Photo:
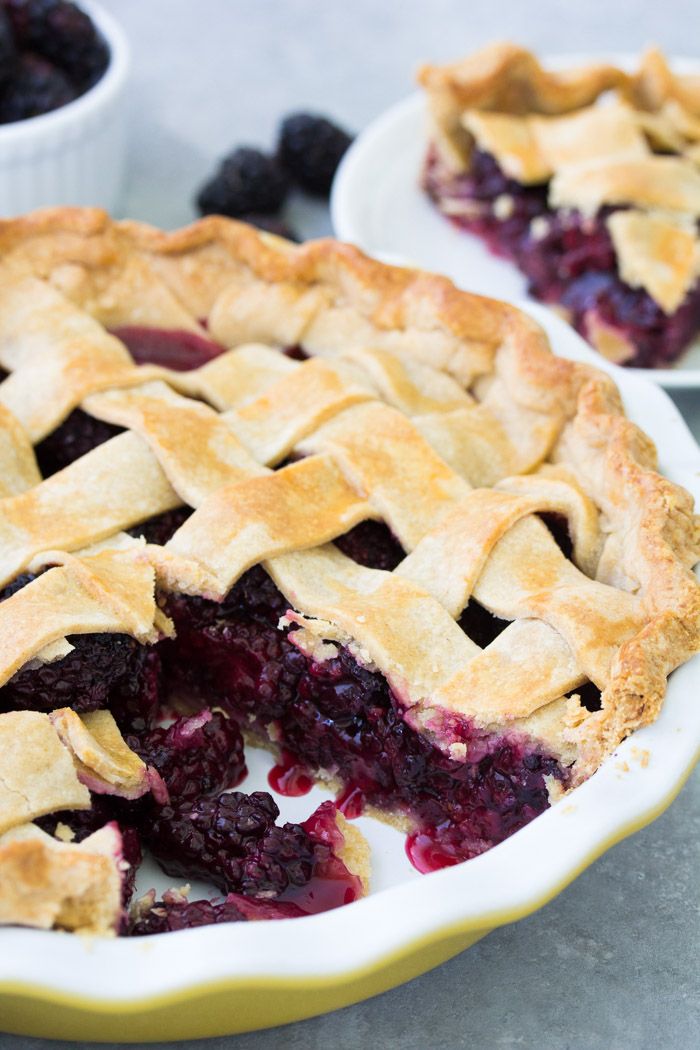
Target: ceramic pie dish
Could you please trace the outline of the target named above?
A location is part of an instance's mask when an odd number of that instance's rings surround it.
[[[208,1035],[295,1020],[370,995],[417,974],[548,900],[606,847],[662,811],[692,768],[700,737],[692,686],[697,670],[696,518],[698,450],[675,410],[658,388],[621,373],[622,400],[567,327],[538,312],[562,360],[551,356],[543,331],[515,308],[464,294],[440,278],[375,263],[349,247],[323,241],[298,248],[226,220],[211,219],[170,235],[94,213],[62,209],[4,225],[1,340],[5,472],[0,720],[0,900],[4,1028],[68,1038],[135,1039]],[[204,902],[207,925],[144,937],[192,915],[180,894],[145,903],[125,921],[119,897],[137,861],[125,848],[134,831],[171,876],[205,876],[228,895],[224,906]],[[317,795],[282,798],[285,827],[249,823],[276,808],[259,795],[272,762],[250,742],[294,757]],[[330,803],[299,825],[330,785],[367,839],[374,862],[372,889],[346,846],[359,832],[321,827]],[[169,730],[157,728],[154,715],[198,698]],[[319,878],[352,894],[319,905]],[[249,777],[240,781],[239,724],[247,732]],[[633,424],[647,422],[663,451],[659,476],[653,446]],[[50,931],[52,924],[93,933],[89,940]],[[271,783],[287,789],[285,761],[276,764]],[[27,762],[38,744],[53,762]],[[154,881],[153,869],[141,868],[141,891]],[[26,880],[7,879],[22,859]],[[216,779],[231,760],[236,779]],[[420,878],[414,866],[445,869]]]
[[[498,43],[449,66],[424,66],[420,74],[425,94],[394,107],[363,134],[346,157],[334,187],[333,214],[337,234],[372,251],[383,250],[442,271],[485,294],[532,295],[564,312],[602,354],[629,367],[640,366],[665,387],[697,385],[697,198],[700,187],[691,139],[658,137],[670,114],[692,106],[699,65],[691,60],[674,60],[670,66],[656,50],[641,56],[573,56],[540,60],[517,45]],[[594,179],[600,180],[598,198],[583,200]],[[680,200],[675,189],[685,183],[691,194]],[[658,196],[664,179],[670,193]],[[655,187],[649,197],[642,185]]]

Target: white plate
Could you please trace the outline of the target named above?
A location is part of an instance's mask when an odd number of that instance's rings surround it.
[[[339,239],[354,243],[370,254],[396,257],[421,268],[447,274],[461,287],[477,293],[508,300],[526,298],[526,281],[514,265],[491,255],[479,239],[452,226],[419,188],[419,180],[427,143],[427,118],[424,93],[416,93],[391,108],[373,122],[356,140],[345,156],[335,179],[331,202],[332,219],[335,233]],[[700,388],[700,340],[676,364],[666,369],[627,369],[645,375],[667,388]],[[591,55],[547,58],[545,64],[554,68],[584,64],[591,61]],[[700,61],[673,59],[673,68],[680,72],[700,73]],[[609,61],[628,68],[634,64],[633,57],[622,55],[597,55],[594,60]]]
[[[228,1015],[224,1006],[215,1020],[186,1005],[203,986],[233,988],[247,981],[248,997],[288,993],[292,981],[300,1001],[276,1014],[276,1022],[308,1016],[377,992],[426,969],[466,946],[464,931],[477,931],[472,938],[541,907],[614,842],[658,816],[681,787],[700,751],[700,656],[673,673],[659,720],[630,737],[589,780],[504,843],[472,861],[426,876],[418,876],[405,857],[403,837],[394,829],[365,817],[359,823],[373,847],[373,891],[368,898],[332,912],[302,919],[213,926],[137,940],[86,940],[61,934],[12,928],[0,929],[0,1029],[83,1038],[159,1038],[210,1035],[263,1023],[256,1013],[251,1021]],[[603,365],[619,384],[629,416],[646,430],[660,447],[662,471],[700,498],[700,450],[669,397],[652,382],[612,365]],[[563,356],[600,364],[599,358],[569,327],[542,306],[525,305],[547,331],[553,346]],[[74,996],[81,997],[74,1010],[79,1018],[97,1003],[98,1021],[65,1021],[35,1021],[36,1004]],[[277,798],[285,819],[302,819],[326,795],[318,788],[301,799]],[[246,790],[265,789],[270,757],[250,750]],[[174,1030],[166,1013],[178,1005],[153,1005],[155,997],[174,996],[184,1009]],[[8,1013],[19,986],[30,989],[30,1000]],[[377,973],[387,964],[370,988],[359,983],[358,971]],[[108,1029],[103,1014],[119,1014]],[[139,1008],[148,1015],[133,1028]],[[321,997],[328,987],[335,988],[335,998]],[[413,959],[400,970],[397,957]],[[448,945],[440,956],[438,942]],[[161,886],[173,881],[159,877]]]

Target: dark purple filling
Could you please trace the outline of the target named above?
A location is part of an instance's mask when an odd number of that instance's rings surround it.
[[[238,724],[220,711],[205,711],[193,716],[182,716],[167,727],[157,727],[138,734],[129,734],[127,743],[147,765],[156,769],[168,789],[171,801],[187,801],[214,794],[237,785],[246,775],[243,741]]]
[[[128,865],[124,872],[122,897],[125,908],[133,896],[136,873],[142,859],[141,842],[145,844],[167,874],[183,878],[204,877],[230,894],[224,902],[195,901],[190,903],[169,892],[163,900],[123,920],[121,933],[139,935],[220,922],[300,917],[338,907],[357,899],[363,892],[360,879],[349,871],[339,855],[345,840],[336,823],[336,809],[332,802],[323,803],[303,824],[275,824],[280,811],[269,794],[260,791],[249,795],[238,792],[226,792],[215,795],[170,803],[160,807],[151,799],[131,803],[108,796],[93,796],[91,810],[57,812],[36,820],[37,825],[53,836],[59,823],[71,828],[78,843],[110,821],[117,821],[122,835],[122,858]]]
[[[154,649],[145,647],[129,636],[120,634],[86,634],[69,636],[68,641],[75,647],[67,656],[58,661],[19,671],[0,689],[0,711],[23,710],[50,711],[60,707],[69,707],[80,713],[109,707],[123,731],[152,723],[157,711],[159,695],[160,661],[158,653]]]
[[[304,914],[328,910],[358,898],[363,893],[359,879],[350,873],[335,852],[343,846],[343,837],[337,828],[334,803],[326,802],[303,824],[275,824],[280,810],[267,792],[242,793],[235,791],[200,799],[168,804],[157,810],[144,833],[149,848],[168,875],[187,878],[198,877],[207,879],[226,893],[236,893],[250,899],[294,904]]]
[[[412,728],[403,709],[382,676],[362,668],[347,650],[340,650],[337,657],[318,665],[300,652],[276,626],[288,603],[260,567],[248,571],[220,604],[182,595],[170,595],[165,606],[177,625],[177,643],[165,643],[163,654],[167,680],[192,687],[206,702],[216,702],[266,740],[271,731],[274,741],[302,760],[311,772],[330,770],[343,784],[344,792],[359,791],[367,802],[385,809],[402,811],[421,826],[444,828],[462,841],[462,858],[476,854],[524,825],[549,806],[544,777],[550,775],[565,781],[566,773],[554,758],[535,751],[516,738],[482,736],[464,722],[451,728],[456,742],[466,743],[471,757],[466,761],[451,759]],[[483,611],[470,614],[483,620],[490,615]]]
[[[542,520],[549,530],[553,538],[566,558],[571,560],[573,552],[573,544],[569,530],[568,522],[567,518],[563,515],[552,512],[539,514]]]
[[[335,541],[340,550],[359,564],[370,568],[393,571],[405,556],[405,552],[398,541],[384,523],[367,520],[360,523]]]
[[[572,324],[587,338],[591,338],[596,325],[608,326],[624,338],[634,353],[625,363],[642,367],[653,367],[670,363],[684,351],[700,330],[700,283],[696,284],[676,311],[668,316],[646,291],[629,287],[619,278],[613,245],[604,220],[610,209],[604,209],[594,218],[585,218],[575,211],[554,211],[547,205],[547,186],[524,186],[507,176],[488,152],[474,151],[469,172],[457,175],[445,172],[434,149],[429,150],[422,180],[426,191],[439,207],[448,200],[461,200],[474,205],[468,213],[447,215],[455,225],[481,236],[493,253],[515,262],[528,279],[530,294],[545,302],[562,304],[570,312]],[[509,213],[499,218],[493,206],[497,198],[509,198]],[[531,220],[540,218],[542,230],[532,233]]]
[[[314,844],[299,825],[288,824],[278,828],[275,822],[280,810],[267,792],[255,792],[249,795],[235,791],[222,793],[214,797],[165,805],[154,818],[149,831],[149,847],[167,873],[180,877],[201,877],[207,879],[226,892],[241,892],[251,895],[278,897],[291,885],[302,885],[310,878],[314,861]]]
[[[99,420],[76,408],[55,430],[34,447],[39,468],[43,477],[48,477],[64,468],[96,447],[122,432],[123,428]]]
[[[298,905],[290,901],[266,900],[246,897],[239,894],[230,894],[224,899],[210,901],[206,900],[187,901],[172,893],[166,893],[163,900],[156,902],[145,908],[140,903],[124,931],[131,936],[143,936],[199,927],[207,925],[233,922],[302,917],[306,914]]]
[[[199,927],[219,923],[246,921],[246,918],[233,901],[212,902],[204,900],[190,902],[184,901],[163,900],[154,903],[151,907],[144,911],[139,910],[129,922],[126,931],[129,936],[143,936]]]

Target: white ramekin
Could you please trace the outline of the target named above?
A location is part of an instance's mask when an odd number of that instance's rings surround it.
[[[95,4],[80,0],[80,5],[91,17],[109,47],[110,62],[102,78],[80,98],[56,110],[27,120],[0,126],[0,216],[7,217],[45,206],[70,205],[99,206],[109,210],[116,210],[123,181],[125,154],[125,125],[124,92],[129,66],[129,46],[125,35],[114,19]]]

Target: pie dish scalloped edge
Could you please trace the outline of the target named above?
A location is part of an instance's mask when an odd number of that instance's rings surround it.
[[[332,186],[331,211],[334,234],[338,239],[352,242],[370,255],[385,252],[389,262],[398,254],[414,267],[442,272],[472,292],[491,297],[510,298],[525,296],[525,278],[513,263],[495,258],[477,237],[453,228],[426,198],[418,184],[427,141],[424,92],[416,91],[378,115],[359,135],[344,156]],[[700,335],[687,354],[669,368],[625,369],[627,373],[643,375],[669,389],[700,388]],[[555,70],[602,61],[630,69],[638,57],[632,53],[601,53],[544,54],[542,62]],[[671,66],[681,72],[700,74],[700,59],[670,55]],[[413,240],[403,239],[396,245],[391,232],[391,226],[418,230]],[[604,360],[597,352],[592,362],[601,368]],[[539,303],[527,298],[527,309]],[[367,185],[374,186],[373,196],[367,194]],[[383,196],[376,194],[384,184]],[[393,207],[385,206],[390,198]]]
[[[591,778],[513,837],[472,861],[380,891],[348,907],[303,919],[205,927],[143,940],[93,940],[40,931],[13,928],[0,931],[0,1028],[5,1031],[53,1038],[131,1041],[193,1038],[247,1031],[299,1020],[370,997],[421,974],[472,945],[492,929],[528,915],[547,903],[608,848],[658,817],[678,793],[700,755],[700,707],[693,701],[700,684],[700,655],[674,672],[659,720],[628,738]],[[566,325],[545,308],[529,303],[518,304],[541,323],[558,353],[605,368],[618,382],[628,414],[661,445],[661,469],[700,499],[700,450],[670,398],[649,380],[604,362]],[[299,951],[302,922],[304,954]],[[520,872],[518,884],[509,875]]]

